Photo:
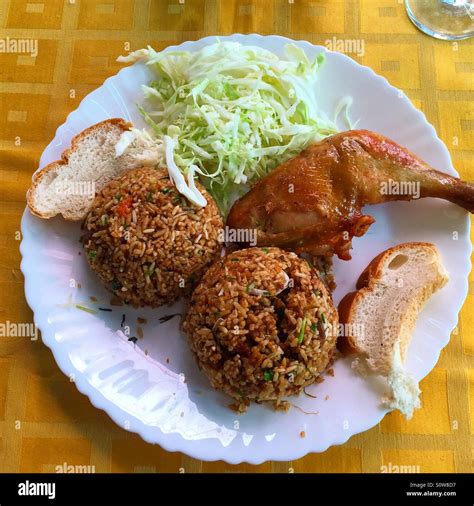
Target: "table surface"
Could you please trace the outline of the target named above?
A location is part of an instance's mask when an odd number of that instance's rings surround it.
[[[25,207],[25,194],[41,153],[69,112],[75,109],[82,98],[121,68],[115,56],[150,44],[157,49],[214,34],[248,33],[279,34],[324,45],[328,40],[356,40],[365,51],[348,55],[386,77],[393,85],[404,90],[416,106],[424,112],[450,150],[455,167],[464,179],[474,180],[474,40],[453,43],[434,40],[417,31],[406,16],[401,0],[258,0],[159,0],[3,0],[0,4],[0,39],[38,39],[38,56],[0,53],[0,322],[32,323],[32,314],[25,302],[19,250],[21,216]],[[60,371],[48,349],[41,342],[19,337],[0,337],[0,472],[54,472],[69,466],[96,472],[253,472],[374,472],[396,470],[396,466],[413,466],[422,472],[472,472],[474,429],[474,278],[471,272],[468,295],[457,326],[434,371],[421,383],[423,406],[408,423],[397,413],[392,413],[373,429],[355,436],[344,445],[291,462],[268,462],[259,466],[201,462],[178,453],[168,453],[119,428],[102,411],[96,410]]]

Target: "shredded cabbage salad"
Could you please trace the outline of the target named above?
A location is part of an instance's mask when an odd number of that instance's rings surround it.
[[[194,183],[195,176],[208,189],[224,215],[228,210],[233,198],[245,192],[250,185],[267,174],[278,165],[297,154],[311,143],[337,132],[336,124],[327,118],[318,107],[316,91],[319,70],[324,61],[324,55],[320,54],[311,62],[303,50],[293,45],[286,45],[284,60],[264,49],[231,42],[217,42],[196,52],[178,51],[159,53],[149,47],[119,58],[123,62],[144,61],[156,75],[156,79],[142,87],[146,101],[138,108],[149,126],[148,133],[134,129],[120,140],[117,155],[122,154],[134,139],[144,135],[148,143],[151,135],[160,151],[160,162],[166,162],[170,176],[178,190],[196,205],[204,206],[207,202]]]

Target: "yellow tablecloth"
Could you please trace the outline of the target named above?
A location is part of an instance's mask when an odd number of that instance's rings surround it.
[[[401,1],[393,0],[135,0],[5,0],[0,3],[0,39],[38,39],[38,55],[0,53],[0,322],[30,323],[33,317],[24,299],[23,279],[19,269],[20,219],[25,206],[25,193],[44,147],[79,101],[121,67],[115,60],[116,56],[149,44],[159,50],[168,45],[213,34],[250,33],[279,34],[320,44],[332,39],[363,41],[365,53],[349,55],[372,68],[404,91],[426,115],[448,147],[463,179],[474,180],[474,40],[455,43],[437,41],[419,33],[407,18]],[[394,412],[376,427],[352,438],[345,445],[292,462],[269,462],[259,466],[206,463],[175,453],[168,453],[117,427],[104,413],[94,408],[59,371],[50,352],[40,341],[32,342],[26,338],[0,337],[0,471],[55,472],[57,465],[94,466],[95,472],[122,471],[209,471],[380,472],[382,466],[419,466],[420,472],[471,472],[474,425],[474,278],[471,273],[469,294],[455,330],[434,371],[422,382],[423,406],[408,423]]]

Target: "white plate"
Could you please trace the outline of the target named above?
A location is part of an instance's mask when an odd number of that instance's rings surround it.
[[[178,317],[159,325],[158,317],[180,311],[181,305],[159,310],[124,310],[133,335],[137,316],[146,316],[145,337],[135,346],[114,334],[120,327],[122,308],[115,308],[114,313],[89,314],[74,308],[66,309],[59,307],[72,294],[73,300],[86,302],[90,307],[89,294],[98,297],[102,305],[109,306],[110,296],[88,268],[79,243],[80,227],[58,218],[44,222],[25,212],[22,222],[23,239],[21,248],[26,297],[46,345],[50,347],[61,370],[75,380],[78,389],[89,397],[93,405],[106,411],[117,424],[170,451],[180,451],[202,460],[222,460],[232,463],[249,462],[255,464],[268,460],[293,460],[312,452],[322,452],[332,445],[345,443],[350,436],[375,426],[387,412],[379,406],[384,385],[363,380],[352,372],[348,361],[339,360],[334,366],[335,376],[309,388],[316,400],[303,395],[292,400],[298,407],[285,414],[254,404],[245,415],[237,415],[227,408],[229,398],[211,389],[194,362],[185,340],[178,328]],[[353,261],[335,263],[337,287],[335,301],[352,288],[361,271],[377,253],[397,243],[414,240],[434,242],[439,249],[450,275],[450,282],[430,300],[420,316],[408,354],[407,368],[419,380],[429,373],[436,363],[441,349],[447,344],[467,291],[467,278],[470,268],[469,220],[466,213],[456,206],[437,199],[425,199],[415,202],[400,202],[372,207],[370,211],[378,220],[364,237],[354,240]],[[303,41],[298,42],[311,58],[323,50],[328,58],[321,72],[318,93],[320,107],[331,116],[340,97],[350,95],[355,99],[350,116],[360,119],[359,126],[387,135],[412,150],[439,170],[455,175],[448,151],[422,113],[415,109],[406,96],[368,68],[359,65],[349,58]],[[134,104],[142,100],[140,85],[151,80],[149,70],[141,63],[122,70],[83,100],[78,109],[70,114],[42,155],[41,166],[59,158],[73,136],[91,124],[110,117],[123,117],[139,126],[143,124]],[[282,55],[283,45],[293,41],[279,36],[235,35],[219,38],[263,47]],[[195,50],[215,41],[214,36],[180,45],[180,49]],[[79,289],[72,287],[71,279],[83,286]]]

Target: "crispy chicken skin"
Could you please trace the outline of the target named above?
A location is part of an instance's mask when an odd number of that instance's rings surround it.
[[[260,181],[232,207],[227,220],[227,226],[237,229],[257,229],[257,245],[280,247],[298,252],[309,252],[316,255],[325,255],[336,253],[341,259],[349,260],[352,237],[363,235],[374,221],[372,217],[361,213],[362,206],[398,200],[411,200],[415,198],[434,197],[446,199],[474,213],[474,184],[466,182],[433,169],[412,153],[384,136],[365,130],[354,130],[337,134],[311,146],[296,157],[285,162]]]

